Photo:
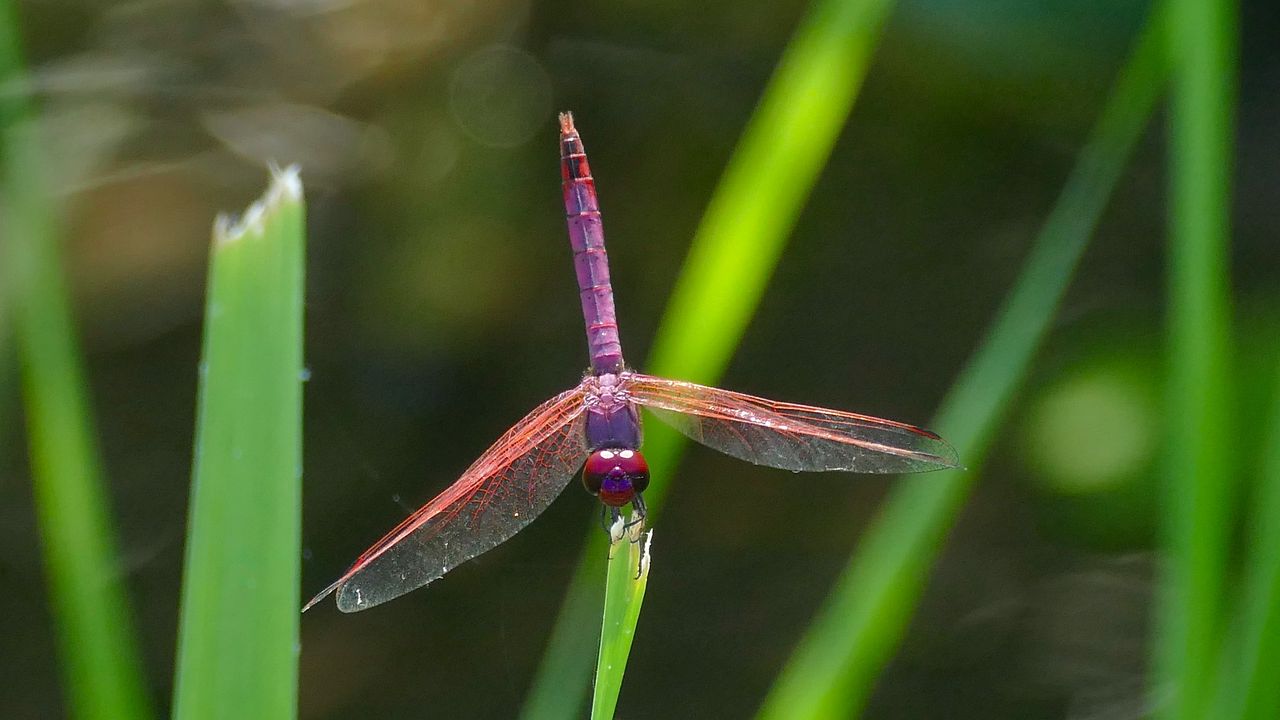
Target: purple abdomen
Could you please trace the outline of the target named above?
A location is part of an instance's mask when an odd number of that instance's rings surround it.
[[[615,373],[622,370],[623,364],[598,201],[583,145],[569,113],[564,113],[560,115],[562,183],[567,222],[581,298],[593,374]]]

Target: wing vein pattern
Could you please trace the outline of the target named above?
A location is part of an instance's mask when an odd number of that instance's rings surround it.
[[[352,566],[331,588],[307,605],[312,604],[336,588],[338,608],[347,613],[378,605],[436,580],[461,563],[475,557],[505,541],[532,521],[559,495],[589,454],[585,438],[584,391],[580,386],[552,398],[525,416],[473,463],[456,482],[402,522],[356,560]]]
[[[653,410],[654,415],[695,441],[736,458],[761,465],[795,471],[817,471],[838,470],[865,473],[898,473],[926,471],[958,466],[954,449],[932,432],[914,426],[857,414],[770,400],[716,388],[630,372],[624,385],[635,403]]]

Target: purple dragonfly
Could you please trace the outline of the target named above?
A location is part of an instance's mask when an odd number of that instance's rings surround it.
[[[519,421],[469,467],[459,479],[364,552],[340,578],[308,602],[304,611],[336,590],[339,610],[351,613],[378,605],[436,580],[456,566],[497,546],[526,526],[557,497],[581,468],[585,488],[599,498],[617,528],[622,508],[631,503],[634,521],[643,522],[649,471],[640,449],[642,435],[639,408],[644,407],[694,440],[723,453],[756,464],[795,471],[846,471],[868,473],[905,473],[957,467],[956,451],[935,433],[910,425],[846,412],[774,401],[696,384],[640,374],[626,367],[621,350],[597,195],[580,136],[569,113],[560,114],[561,175],[567,222],[587,333],[590,367],[579,385],[548,400]]]

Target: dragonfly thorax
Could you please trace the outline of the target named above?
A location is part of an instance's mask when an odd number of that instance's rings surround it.
[[[584,485],[588,491],[595,495],[606,505],[614,507],[621,507],[632,501],[636,494],[644,491],[649,485],[649,471],[647,463],[640,451],[632,449],[601,449],[593,452],[584,464],[582,477]]]
[[[624,385],[616,375],[604,375],[596,377],[588,376],[584,381],[587,390],[585,431],[588,448],[594,451],[604,448],[619,449],[634,449],[640,447],[642,437],[640,416]]]

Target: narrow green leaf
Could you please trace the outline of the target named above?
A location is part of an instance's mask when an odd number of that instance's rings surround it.
[[[875,681],[903,635],[940,546],[977,477],[995,433],[1026,373],[1133,147],[1144,130],[1164,82],[1162,19],[1156,14],[1146,27],[1052,212],[1036,240],[1026,264],[987,337],[946,397],[932,426],[955,445],[967,469],[905,478],[897,484],[773,687],[759,714],[761,718],[846,718],[860,715]]]
[[[1235,3],[1223,0],[1172,0],[1169,32],[1172,91],[1170,121],[1169,367],[1164,504],[1164,562],[1154,645],[1152,703],[1163,718],[1203,718],[1208,710],[1223,629],[1223,587],[1230,530],[1230,505],[1234,495],[1233,430],[1230,423],[1228,258],[1237,30]]]
[[[760,300],[796,220],[852,108],[883,25],[893,4],[892,0],[817,0],[789,43],[709,203],[658,330],[647,371],[655,374],[707,383],[718,381]],[[590,617],[561,612],[521,717],[530,720],[572,717],[579,712],[587,686],[589,658],[567,651],[592,647]],[[646,423],[645,453],[656,481],[645,495],[651,510],[657,510],[674,475],[685,438],[659,423]],[[577,572],[565,599],[565,607],[583,607],[599,591],[589,587],[600,576]],[[592,527],[579,567],[603,553],[605,544],[598,528]]]
[[[62,270],[57,211],[44,177],[43,145],[36,115],[25,92],[26,84],[16,18],[12,5],[0,0],[0,153],[0,223],[0,278],[11,319],[23,390],[34,495],[58,640],[64,688],[74,718],[146,718],[151,712],[115,539],[69,298]]]
[[[293,718],[296,714],[297,666],[299,616],[303,290],[305,216],[301,183],[295,169],[276,171],[267,194],[235,223],[220,218],[214,229],[208,286],[198,415],[175,683],[174,717],[184,720],[207,718]]]
[[[1278,383],[1269,433],[1266,437],[1260,481],[1251,496],[1246,557],[1242,583],[1243,597],[1219,685],[1218,710],[1215,717],[1249,720],[1271,720],[1280,704],[1280,383]]]
[[[649,576],[651,531],[634,540],[626,536],[610,546],[602,626],[596,672],[591,717],[595,720],[609,720],[613,717]]]
[[[7,286],[7,282],[0,275],[0,466],[4,466],[13,450],[7,441],[12,435],[12,428],[16,388],[15,363]],[[0,196],[0,215],[3,211],[3,200]],[[4,240],[0,239],[0,245],[4,244]],[[1,225],[0,232],[5,232]],[[0,253],[4,252],[0,246]]]

